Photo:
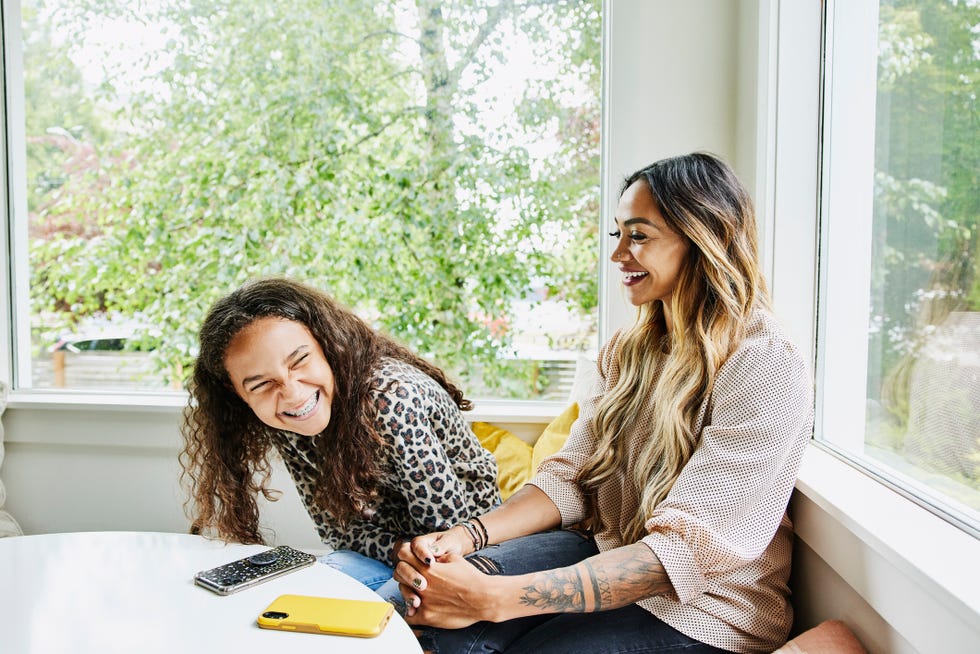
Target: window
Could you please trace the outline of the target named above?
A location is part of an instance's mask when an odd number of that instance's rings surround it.
[[[980,89],[980,4],[955,0],[891,0],[878,3],[829,3],[827,22],[822,209],[820,344],[822,415],[818,435],[888,483],[975,534],[980,530],[980,197],[977,193],[980,156],[978,93]]]
[[[270,3],[258,0],[132,3],[127,0],[23,0],[4,4],[7,105],[10,216],[15,274],[16,387],[180,388],[189,373],[199,323],[211,302],[252,276],[289,275],[317,284],[385,331],[458,376],[469,395],[565,400],[577,354],[597,348],[601,2],[512,3],[428,0]],[[99,358],[67,356],[58,342],[111,342]],[[115,355],[133,373],[87,376],[81,368]]]

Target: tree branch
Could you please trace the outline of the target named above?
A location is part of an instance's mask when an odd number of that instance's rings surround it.
[[[455,67],[449,71],[449,80],[451,84],[451,88],[456,89],[463,71],[474,59],[476,53],[486,39],[503,19],[515,6],[514,0],[501,0],[497,5],[489,9],[487,19],[480,27],[477,33],[466,48]]]
[[[496,6],[489,8],[487,20],[481,25],[477,33],[466,48],[455,67],[449,71],[449,80],[454,90],[462,75],[464,69],[474,60],[476,53],[491,33],[507,15],[518,13],[522,10],[532,7],[554,6],[562,3],[564,0],[529,0],[525,2],[518,2],[514,0],[501,0]]]

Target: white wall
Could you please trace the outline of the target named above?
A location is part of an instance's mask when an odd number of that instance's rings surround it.
[[[13,408],[3,416],[8,457],[3,465],[3,479],[10,490],[9,509],[28,534],[69,531],[112,530],[188,531],[182,516],[177,481],[179,470],[176,457],[178,442],[176,414],[157,411],[141,415],[122,411],[56,409],[44,411]]]
[[[756,24],[744,25],[739,17],[741,7],[754,14],[755,2],[730,2],[726,0],[689,0],[681,3],[664,0],[606,0],[605,15],[607,34],[604,61],[616,63],[604,68],[604,92],[607,102],[603,120],[603,158],[606,163],[602,182],[604,215],[599,234],[608,233],[622,180],[636,170],[661,158],[702,150],[713,152],[737,166],[746,162],[748,176],[754,180],[754,156],[736,157],[738,111],[755,117],[755,74],[740,78],[739,27],[746,27],[750,32],[740,40],[755,42]],[[608,275],[608,266],[602,266],[600,279],[606,300],[600,336],[604,341],[615,329],[633,319],[633,309],[623,300],[619,278]],[[601,239],[601,261],[608,261],[611,239]]]

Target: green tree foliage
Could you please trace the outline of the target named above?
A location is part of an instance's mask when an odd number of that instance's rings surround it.
[[[86,92],[80,70],[72,63],[67,45],[54,40],[49,26],[32,6],[23,9],[25,92],[27,148],[27,167],[31,172],[27,190],[28,204],[34,215],[44,216],[44,222],[30,225],[33,233],[57,231],[84,232],[86,227],[72,211],[59,212],[58,206],[63,195],[79,193],[80,188],[90,188],[98,162],[93,145],[106,139],[95,104]]]
[[[105,135],[91,141],[99,162],[91,183],[56,198],[56,210],[35,205],[40,223],[59,212],[73,215],[87,226],[84,234],[45,233],[31,242],[32,309],[36,313],[70,309],[74,317],[102,311],[139,318],[164,330],[156,352],[166,373],[177,383],[186,376],[202,314],[217,297],[255,276],[288,275],[319,285],[385,331],[467,380],[527,396],[531,375],[505,360],[511,344],[507,326],[514,303],[542,285],[586,314],[595,309],[598,176],[598,1],[477,0],[387,2],[363,0],[198,0],[134,4],[120,0],[62,1],[58,20],[82,38],[86,27],[108,19],[154,25],[168,41],[166,48],[146,51],[137,61],[109,64],[101,92]],[[563,74],[528,87],[518,109],[495,134],[473,129],[488,101],[486,90],[507,58],[517,26],[530,36],[531,48]],[[527,143],[554,140],[556,155],[542,160],[531,155]]]
[[[970,461],[978,416],[972,391],[959,387],[939,390],[940,398],[926,393],[927,384],[950,372],[949,360],[970,355],[960,351],[950,313],[980,311],[980,151],[980,111],[976,100],[980,82],[980,4],[961,0],[894,0],[880,3],[876,152],[876,172],[872,283],[872,318],[875,328],[870,341],[869,392],[873,400],[878,389],[889,416],[870,432],[874,442],[906,455],[922,466],[978,488],[980,482]],[[926,428],[915,422],[927,403],[931,422]],[[940,413],[949,424],[935,426]],[[918,371],[920,388],[916,392],[913,379]],[[976,505],[976,492],[967,496]]]
[[[896,0],[881,4],[877,111],[875,228],[872,314],[880,321],[884,368],[889,369],[915,349],[928,327],[942,321],[951,310],[980,310],[980,193],[980,105],[976,102],[980,78],[980,5],[954,0]]]

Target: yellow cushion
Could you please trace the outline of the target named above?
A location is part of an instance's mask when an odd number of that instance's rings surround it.
[[[531,446],[512,433],[506,430],[486,422],[474,422],[471,426],[482,445],[494,455],[498,466],[498,483],[501,493],[502,499],[506,499],[520,488],[530,479],[532,471],[531,462],[532,450]]]
[[[577,402],[570,405],[549,424],[544,430],[533,446],[531,465],[532,476],[536,472],[542,460],[561,449],[568,437],[572,425],[579,415],[579,407]]]

